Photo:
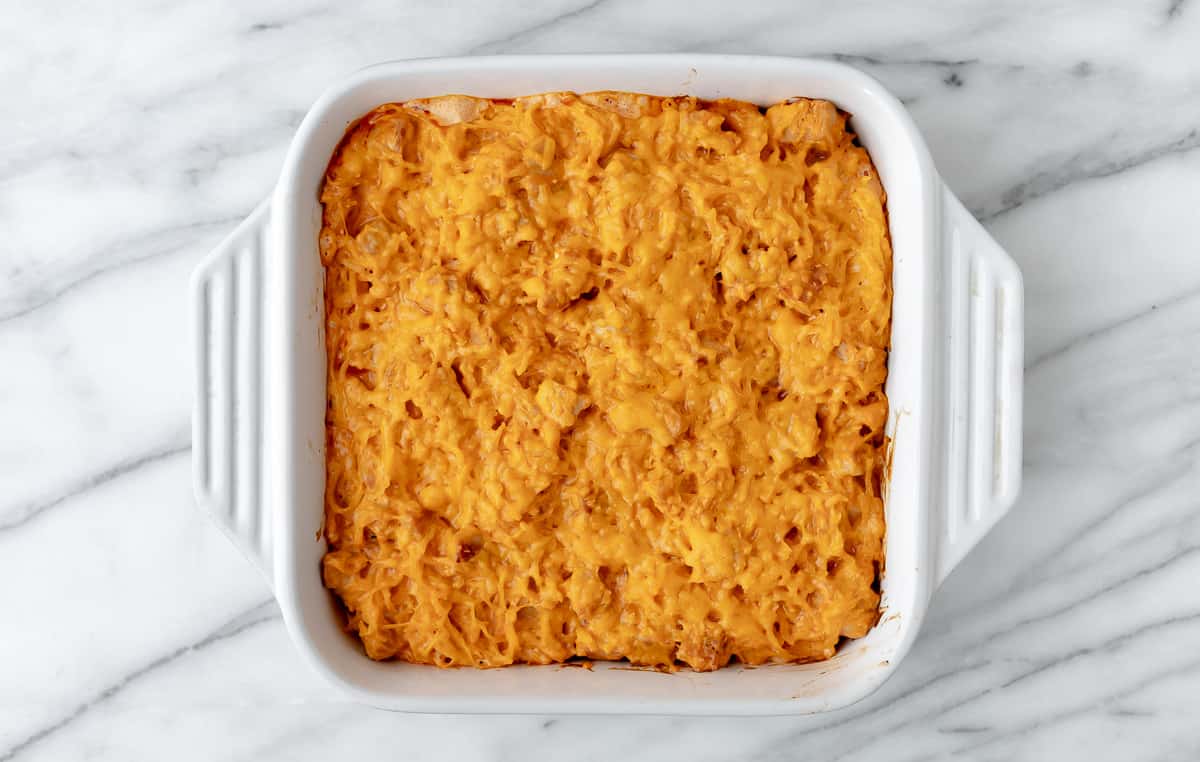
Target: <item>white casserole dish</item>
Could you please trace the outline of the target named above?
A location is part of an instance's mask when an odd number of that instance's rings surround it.
[[[199,502],[269,579],[296,647],[315,668],[358,702],[405,711],[526,713],[801,714],[840,708],[870,694],[889,676],[914,641],[935,587],[1012,505],[1020,484],[1023,328],[1022,283],[1017,267],[944,186],[907,112],[875,80],[842,64],[790,58],[678,54],[621,56],[579,55],[440,59],[386,63],[357,72],[322,96],[299,127],[272,196],[200,265],[192,279],[197,356],[193,446],[195,486]],[[341,628],[330,593],[322,586],[325,380],[322,273],[316,246],[322,216],[317,194],[328,160],[349,123],[381,103],[452,93],[501,98],[554,90],[590,91],[605,89],[745,100],[766,105],[797,96],[829,99],[853,115],[851,123],[873,159],[886,189],[894,254],[894,308],[887,391],[891,410],[887,427],[894,446],[885,503],[888,526],[881,620],[866,637],[847,643],[833,659],[822,663],[665,674],[598,662],[593,669],[519,666],[487,671],[372,662]]]

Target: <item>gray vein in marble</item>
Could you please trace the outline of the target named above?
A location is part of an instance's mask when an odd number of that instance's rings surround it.
[[[11,150],[11,146],[0,147],[0,187],[53,163],[64,164],[111,161],[117,174],[139,174],[136,158],[150,164],[148,168],[157,178],[162,176],[161,156],[146,157],[137,153],[141,147],[138,133],[125,133],[115,136],[97,138],[84,127],[62,134],[56,134],[4,160],[2,151]],[[261,120],[255,125],[248,124],[235,135],[218,135],[228,142],[235,142],[243,150],[227,152],[229,158],[239,158],[260,151],[279,147],[281,141],[288,139],[306,113],[306,109],[269,109],[257,108],[252,113]],[[168,112],[182,101],[199,99],[225,84],[219,76],[174,88],[168,92],[145,97],[125,103],[121,111],[128,112],[127,118],[150,115],[162,111]],[[177,154],[204,145],[202,139],[215,140],[212,134],[192,135],[196,140],[169,152],[173,159]],[[112,118],[126,117],[125,113],[117,113]]]
[[[139,680],[189,654],[200,652],[215,644],[229,640],[258,626],[279,618],[280,614],[273,597],[256,605],[232,618],[199,640],[180,647],[160,657],[125,675],[83,703],[78,705],[59,720],[36,731],[0,754],[0,762],[8,762],[74,722],[98,706],[108,701]]]
[[[1200,545],[1189,545],[1150,566],[1138,570],[1070,602],[1034,616],[1024,618],[971,643],[971,647],[978,648],[1002,639],[1027,626],[1041,623],[1057,618],[1092,602],[1107,594],[1120,589],[1188,559],[1200,552]]]
[[[1078,543],[1145,499],[1178,484],[1194,472],[1194,463],[1185,462],[1162,473],[1157,471],[1147,476],[1148,486],[1136,488],[1120,496],[1111,507],[1106,508],[1099,516],[1072,530],[1064,541],[1053,546],[1036,559],[1030,560],[1024,565],[1034,574],[1054,558],[1060,557],[1067,548]],[[1001,601],[1028,590],[1035,586],[1067,578],[1088,568],[1087,563],[1081,563],[1053,574],[1043,575],[1035,579],[1018,577],[1015,584],[988,598],[975,601],[973,605],[960,611],[962,616],[993,608]],[[1196,519],[1189,515],[1180,521],[1159,525],[1148,531],[1123,540],[1125,547],[1131,547],[1144,540],[1167,531],[1171,531]],[[1179,453],[1188,452],[1200,444],[1200,439],[1185,444],[1179,448]],[[930,634],[944,630],[927,629]]]
[[[509,34],[504,37],[478,44],[465,51],[462,55],[472,55],[494,53],[500,52],[512,45],[536,36],[541,33],[565,21],[578,18],[592,11],[608,0],[592,0],[581,7],[555,15],[547,19]]]
[[[974,600],[971,605],[958,610],[958,617],[969,618],[979,612],[993,609],[1002,602],[1040,585],[1069,578],[1088,568],[1087,562],[1083,562],[1052,574],[1036,576],[1045,564],[1063,553],[1065,549],[1081,540],[1133,506],[1165,489],[1180,483],[1194,471],[1192,465],[1186,465],[1161,476],[1156,473],[1149,478],[1151,486],[1134,490],[1119,497],[1113,506],[1105,509],[1103,515],[1072,531],[1067,539],[1057,544],[1037,558],[1029,560],[1025,565],[1029,571],[1027,575],[1016,578],[1013,584],[986,598]],[[1195,516],[1189,516],[1182,520],[1160,525],[1151,530],[1123,540],[1124,547],[1131,547],[1142,541],[1164,532],[1175,530],[1195,520]],[[938,627],[926,627],[922,632],[927,636],[932,637],[945,634],[950,626],[950,622]],[[1200,443],[1200,440],[1185,446],[1182,450],[1186,451]]]
[[[1068,652],[1042,663],[1034,669],[1020,674],[989,690],[1001,690],[1037,676],[1062,665],[1090,655],[1113,650],[1146,634],[1188,623],[1200,621],[1200,611],[1183,614],[1147,624],[1130,631],[1121,634],[1098,645],[1082,647]]]
[[[1200,519],[1200,515],[1189,513],[1178,520],[1157,524],[1152,528],[1142,532],[1125,536],[1122,540],[1123,547],[1132,548],[1145,541],[1166,533],[1174,535]],[[1195,470],[1192,465],[1167,478],[1170,480],[1158,484],[1152,489],[1146,491],[1144,497],[1149,497],[1183,482],[1186,477],[1194,476]],[[1056,573],[1045,575],[1041,580],[1041,585],[1069,577],[1086,570],[1088,563],[1083,561]],[[1200,438],[1186,443],[1180,448],[1180,452],[1186,452],[1194,456],[1193,452],[1200,443]],[[1087,533],[1098,527],[1101,521],[1094,526],[1089,524],[1085,533],[1076,536],[1074,540],[1060,546],[1060,553],[1066,550],[1072,542],[1076,542]],[[1118,510],[1113,512],[1110,517],[1123,512],[1138,502],[1140,498],[1126,503]],[[1013,592],[1021,592],[1030,589],[1032,585],[1019,585]]]
[[[1118,707],[1107,711],[1107,715],[1115,717],[1121,717],[1142,718],[1155,716],[1154,712]]]
[[[207,140],[193,144],[186,150],[186,155],[193,160],[180,171],[191,187],[200,187],[203,181],[218,173],[224,163],[249,156],[277,146],[277,140],[270,139],[263,145],[240,145],[241,150],[232,150],[218,140]]]
[[[842,759],[867,746],[878,738],[894,733],[909,724],[929,722],[975,702],[1002,689],[1062,665],[1081,656],[1117,650],[1120,646],[1142,637],[1165,629],[1200,620],[1200,611],[1186,615],[1149,624],[1121,634],[1093,647],[1081,649],[1042,663],[999,686],[992,685],[913,718],[907,718],[868,737],[861,743],[848,747],[840,754],[831,758],[832,762]],[[1138,684],[1134,688],[1106,697],[1106,701],[1118,699],[1164,677],[1177,675],[1180,671],[1200,667],[1200,660],[1181,667],[1175,665]],[[1077,707],[1067,712],[1091,711],[1095,706],[1096,701],[1090,701],[1082,707]],[[1032,729],[1056,720],[1049,718],[1042,718],[1026,727]],[[1021,729],[1015,729],[1001,735],[1011,735]],[[993,743],[993,739],[976,745],[981,746]]]
[[[1042,716],[1033,721],[1004,730],[989,738],[954,749],[955,753],[972,752],[1012,738],[1027,735],[1044,727],[1053,725],[1064,720],[1090,713],[1096,710],[1097,706],[1114,703],[1133,695],[1164,679],[1181,676],[1200,670],[1200,659],[1187,662],[1181,665],[1176,664],[1155,672],[1127,687],[1096,700],[1091,698],[1083,703],[1063,711]],[[915,758],[912,762],[944,758],[944,751],[935,754]],[[1154,713],[1139,713],[1135,716],[1154,716]]]
[[[48,305],[97,278],[185,250],[195,241],[189,234],[228,229],[249,214],[248,210],[236,216],[197,221],[166,227],[133,237],[116,241],[83,259],[87,263],[100,263],[130,249],[149,250],[144,253],[107,264],[84,265],[62,282],[52,285],[43,285],[25,293],[24,298],[10,298],[5,308],[0,310],[0,324],[27,316]],[[182,234],[187,240],[177,241]],[[164,240],[173,242],[164,246]]]
[[[0,520],[0,534],[20,528],[39,516],[73,499],[81,496],[107,483],[147,467],[191,451],[190,443],[181,443],[180,437],[174,437],[171,442],[146,453],[122,460],[98,472],[85,476],[53,496],[25,504],[4,512],[4,516]]]
[[[1180,16],[1187,0],[1170,0],[1167,11],[1166,16],[1168,22]]]
[[[936,731],[941,734],[953,735],[976,734],[990,732],[993,730],[992,726],[984,725],[966,725],[964,726],[958,726],[939,728]]]
[[[986,668],[992,665],[991,660],[983,660],[962,665],[924,680],[894,696],[889,696],[887,702],[871,705],[864,709],[850,708],[845,714],[830,722],[823,722],[814,730],[822,732],[834,729],[879,713],[905,700],[922,693],[928,689],[960,675]],[[811,729],[807,728],[786,734],[779,742],[779,746],[787,747],[808,733]],[[747,762],[754,762],[773,758],[773,752],[769,749],[747,758]]]
[[[1195,285],[1168,299],[1159,301],[1147,308],[1076,337],[1061,346],[1036,357],[1025,364],[1026,375],[1032,374],[1051,361],[1069,353],[1082,346],[1115,331],[1138,322],[1155,312],[1175,309],[1200,296],[1200,285]],[[1200,146],[1199,140],[1196,146]]]
[[[1200,147],[1200,130],[1194,128],[1183,135],[1117,160],[1111,160],[1095,151],[1077,153],[1061,166],[1040,172],[1002,193],[999,207],[972,211],[983,222],[991,221],[1031,202],[1083,181],[1114,176],[1142,166],[1164,157],[1186,153]]]
[[[882,67],[891,66],[914,67],[933,67],[941,69],[959,68],[982,63],[979,58],[956,59],[891,57],[869,54],[835,53],[827,54],[817,54],[811,57],[826,59],[853,65],[866,65]],[[1006,68],[1019,70],[1024,67],[1018,65],[1011,65]]]
[[[334,6],[327,6],[313,8],[303,12],[293,13],[277,17],[271,20],[256,22],[246,28],[246,32],[256,34],[264,32],[284,30],[295,26],[301,22],[327,16],[334,11]]]

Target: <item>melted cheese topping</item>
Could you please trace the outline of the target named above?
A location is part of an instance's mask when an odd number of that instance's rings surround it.
[[[800,100],[762,110],[748,103],[605,93],[544,95],[504,103],[455,97],[380,106],[351,127],[329,166],[321,197],[325,212],[319,247],[326,272],[328,379],[325,584],[339,596],[370,658],[480,667],[553,662],[580,657],[709,671],[735,658],[747,664],[828,658],[841,638],[863,636],[877,619],[884,527],[880,490],[887,405],[883,392],[890,324],[891,258],[882,189],[869,158],[829,102]]]

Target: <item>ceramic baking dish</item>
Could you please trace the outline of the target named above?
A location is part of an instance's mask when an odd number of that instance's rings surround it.
[[[197,357],[193,444],[195,487],[199,502],[269,579],[296,647],[316,669],[354,700],[390,709],[437,712],[737,714],[801,714],[839,708],[868,695],[888,677],[914,641],[936,586],[1009,508],[1020,484],[1023,327],[1022,282],[1017,267],[944,186],[907,112],[876,81],[850,67],[816,59],[682,55],[577,55],[439,59],[386,63],[355,73],[322,96],[303,121],[291,145],[275,193],[199,266],[192,282]],[[885,501],[888,526],[881,620],[866,637],[847,643],[832,660],[820,663],[667,674],[599,662],[590,670],[557,666],[522,666],[480,671],[370,661],[342,627],[321,577],[326,372],[323,331],[323,275],[316,246],[322,216],[317,193],[327,162],[348,124],[380,103],[452,93],[501,98],[554,90],[590,91],[603,89],[744,100],[767,105],[795,96],[829,99],[852,115],[852,126],[872,156],[887,192],[894,261],[894,313],[887,385],[893,453]]]

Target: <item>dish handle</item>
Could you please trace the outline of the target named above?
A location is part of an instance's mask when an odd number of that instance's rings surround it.
[[[261,203],[194,271],[191,283],[196,388],[192,440],[193,478],[197,501],[238,548],[267,576],[268,584],[272,584],[272,526],[263,492],[263,313],[263,262],[270,220],[270,199]]]
[[[947,372],[945,389],[947,474],[943,519],[938,539],[937,580],[939,584],[1013,505],[1020,490],[1022,455],[1023,335],[1023,283],[1018,266],[949,190],[943,189],[944,274],[943,303],[945,310]]]

